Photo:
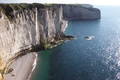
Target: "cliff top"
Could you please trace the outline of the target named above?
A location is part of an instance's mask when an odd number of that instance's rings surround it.
[[[35,3],[31,4],[23,3],[16,4],[18,3],[14,4],[0,4],[0,19],[1,17],[1,13],[5,14],[10,21],[11,21],[14,15],[13,11],[15,11],[19,12],[23,11],[27,9],[30,9],[31,10],[35,8],[41,9],[50,8],[48,7],[53,7],[55,10],[56,6],[62,6],[60,5],[65,6],[63,5],[67,6],[65,5],[72,6],[73,6],[85,8],[91,11],[101,11],[99,9],[95,8],[93,8],[93,6],[89,4],[49,4],[45,3],[47,4]]]
[[[16,4],[18,3],[15,4],[0,4],[0,19],[1,17],[1,13],[5,14],[10,21],[11,21],[14,15],[13,11],[17,11],[20,12],[26,10],[31,10],[35,8],[42,9],[48,8],[51,7],[56,8],[52,6],[57,6],[59,5],[51,4],[46,4],[36,3],[30,4],[26,3],[22,3]]]
[[[85,8],[93,8],[93,6],[89,4],[49,4],[45,3],[47,4],[36,3],[30,4],[24,3],[16,4],[18,3],[14,4],[0,4],[0,12],[4,13],[4,14],[8,15],[8,13],[12,12],[14,10],[20,10],[31,9],[36,8],[43,9],[47,7],[59,5],[66,5],[77,6]]]
[[[4,14],[10,19],[11,15],[12,17],[11,12],[13,12],[15,10],[21,10],[22,12],[22,10],[35,8],[35,7],[43,9],[44,8],[49,5],[45,5],[36,3],[30,4],[25,3],[21,3],[19,4],[0,4],[0,12],[2,12]]]

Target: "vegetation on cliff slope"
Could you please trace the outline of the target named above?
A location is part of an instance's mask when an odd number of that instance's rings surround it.
[[[75,38],[73,36],[69,36],[64,34],[62,36],[53,38],[52,40],[46,43],[44,43],[44,49],[50,49],[59,45],[65,41],[72,40]]]
[[[14,13],[12,12],[17,11],[15,12],[19,11],[19,12],[27,9],[31,9],[35,8],[42,9],[47,7],[50,5],[36,3],[30,4],[24,3],[20,3],[22,4],[0,4],[0,12],[1,12],[7,16],[10,21],[14,16]]]

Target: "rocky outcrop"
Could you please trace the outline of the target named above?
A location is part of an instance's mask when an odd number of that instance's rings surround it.
[[[100,19],[101,18],[101,14],[99,9],[95,8],[94,8],[90,5],[87,6],[87,4],[85,5],[75,4],[77,5],[73,4],[75,5],[70,4],[68,5],[62,5],[63,7],[63,16],[65,20],[89,20]]]

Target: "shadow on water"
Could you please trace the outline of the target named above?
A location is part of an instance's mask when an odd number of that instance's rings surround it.
[[[54,53],[58,53],[56,52],[60,50],[60,47],[59,49],[57,48],[53,48],[53,50],[47,50],[38,52],[38,56],[37,65],[33,73],[31,80],[48,80],[49,76],[50,60],[52,54],[53,56]]]

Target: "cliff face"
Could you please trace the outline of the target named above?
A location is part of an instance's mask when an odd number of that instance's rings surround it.
[[[42,48],[50,46],[52,43],[53,45],[60,42],[58,41],[63,39],[63,35],[66,39],[67,38],[63,33],[67,26],[66,24],[67,22],[62,19],[64,18],[65,20],[90,19],[100,19],[100,12],[98,9],[90,8],[84,8],[80,6],[70,5],[62,5],[62,8],[61,5],[55,5],[47,6],[36,4],[32,4],[32,6],[27,4],[26,6],[22,4],[20,5],[16,4],[18,5],[0,5],[0,73],[2,73],[1,71],[6,65],[12,59],[16,57],[20,54],[23,54],[23,52],[33,51],[38,48],[38,50],[42,49]],[[68,36],[68,38],[71,38],[71,36]],[[27,6],[27,10],[26,8]]]
[[[84,5],[79,5],[75,4],[77,5],[62,5],[63,7],[63,15],[65,20],[87,20],[100,19],[101,17],[100,10],[96,8],[91,7],[90,5],[90,8],[88,4],[88,6],[86,5],[82,6]]]
[[[12,21],[9,20],[6,15],[4,15],[1,11],[0,16],[1,16],[0,19],[0,67],[2,68],[9,60],[10,59],[18,55],[18,52],[28,49],[30,50],[32,48],[38,46],[40,48],[46,44],[46,43],[50,42],[54,38],[59,36],[60,37],[63,33],[66,27],[66,23],[62,18],[62,8],[59,6],[58,6],[55,8],[51,7],[43,9],[35,8],[22,11],[17,13],[17,11],[13,11],[13,17]]]

